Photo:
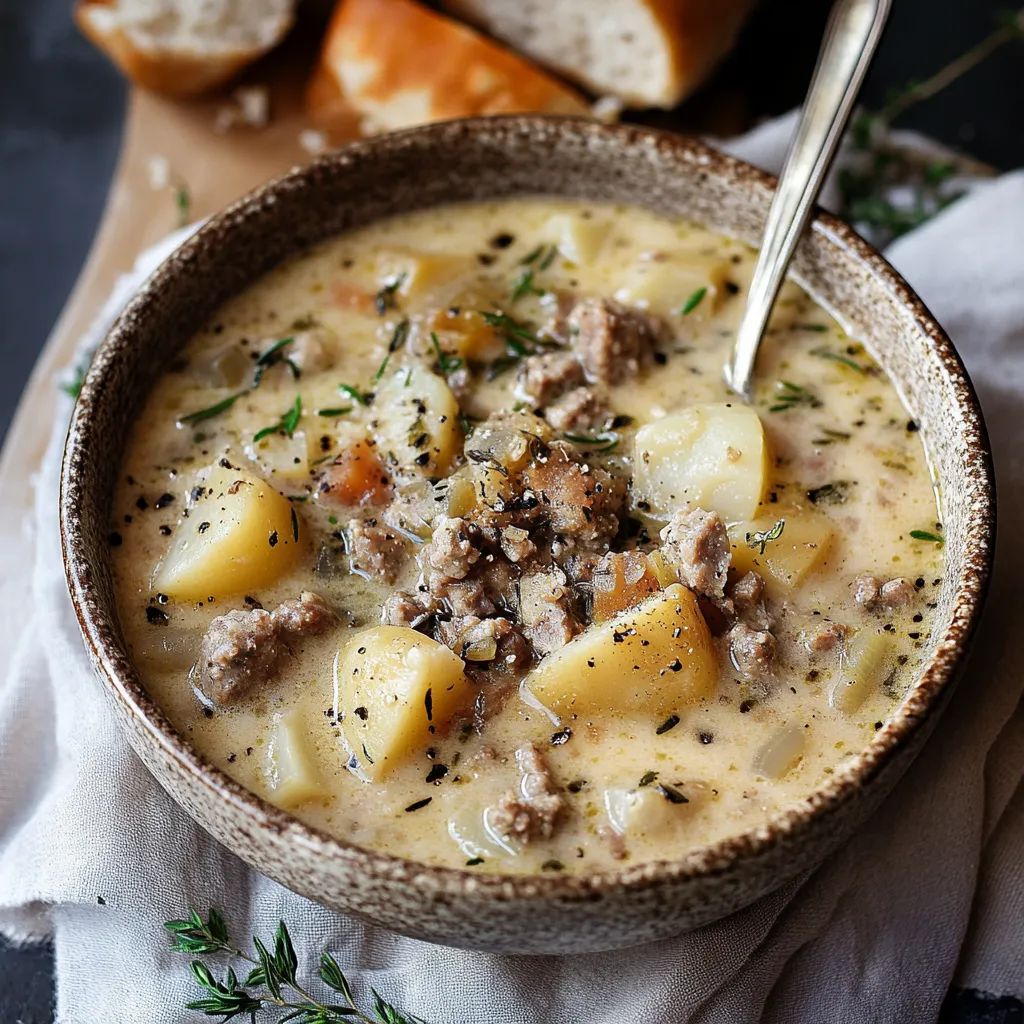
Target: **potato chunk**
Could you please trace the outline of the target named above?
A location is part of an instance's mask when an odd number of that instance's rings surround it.
[[[385,286],[400,281],[396,289],[400,297],[414,303],[421,303],[429,299],[446,299],[457,286],[456,282],[477,266],[474,257],[470,255],[431,253],[409,250],[397,250],[382,254],[378,268],[381,275],[380,285]]]
[[[663,588],[658,576],[647,555],[637,551],[626,551],[619,553],[610,552],[604,556],[595,569],[593,577],[593,598],[592,617],[595,622],[603,622],[638,604],[652,593]]]
[[[284,809],[289,809],[324,795],[322,778],[309,747],[307,723],[299,711],[290,711],[276,716],[273,723],[264,770],[268,785],[270,802]]]
[[[288,500],[265,481],[244,470],[217,464],[199,473],[188,515],[176,526],[174,544],[153,578],[155,589],[177,600],[205,600],[210,596],[221,598],[269,585],[293,566],[307,549],[308,541],[299,513]]]
[[[614,294],[616,300],[664,317],[677,314],[692,300],[696,303],[686,315],[687,321],[699,321],[711,316],[720,305],[725,292],[725,283],[729,276],[730,264],[723,260],[711,260],[694,253],[668,253],[664,259],[639,262],[626,272],[623,286]],[[705,289],[703,295],[695,299],[701,289]]]
[[[691,826],[693,811],[703,795],[703,786],[692,787],[654,782],[642,788],[610,788],[605,791],[605,809],[611,826],[621,835],[648,841],[678,841]]]
[[[790,510],[751,521],[732,524],[729,528],[733,567],[740,576],[751,570],[757,571],[763,578],[769,596],[783,598],[803,581],[810,572],[825,562],[831,546],[833,531],[831,521],[824,515],[804,510]],[[778,538],[765,542],[763,555],[754,535],[764,536],[778,529],[777,523],[785,521]]]
[[[554,214],[547,222],[542,232],[544,236],[552,240],[562,255],[572,263],[580,266],[591,265],[600,253],[610,229],[610,222],[592,217],[583,217],[579,212]]]
[[[841,667],[839,678],[828,693],[830,706],[847,714],[853,714],[864,702],[870,693],[878,691],[889,673],[893,644],[886,634],[865,629],[858,632],[850,644],[849,652]]]
[[[659,717],[710,696],[715,686],[716,674],[710,634],[692,592],[676,583],[611,620],[593,626],[542,661],[524,681],[530,692],[544,705],[558,712],[593,712],[640,711]]]
[[[341,649],[335,663],[335,703],[345,745],[354,758],[353,768],[370,781],[384,777],[391,768],[426,748],[436,730],[445,728],[457,711],[471,708],[476,691],[463,673],[463,661],[445,646],[410,628],[382,625],[359,632]]]
[[[273,433],[262,438],[257,442],[248,439],[243,447],[246,457],[259,466],[267,476],[294,483],[309,480],[311,465],[325,455],[320,443],[321,435],[314,431],[296,430],[291,436],[281,433]],[[249,430],[245,436],[254,436],[256,430]]]
[[[680,509],[698,507],[717,512],[728,522],[753,519],[763,498],[768,468],[768,453],[761,421],[752,409],[736,402],[693,406],[645,425],[636,433],[634,453],[634,497],[637,502],[646,502],[651,512],[667,518]]]
[[[459,421],[459,404],[444,380],[419,365],[400,369],[378,389],[374,405],[374,428],[379,454],[400,474],[413,477],[439,477],[445,475],[462,446],[463,436]]]

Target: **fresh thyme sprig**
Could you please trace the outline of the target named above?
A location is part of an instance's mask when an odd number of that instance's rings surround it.
[[[747,533],[745,537],[746,542],[750,548],[757,549],[760,555],[764,555],[768,543],[778,540],[781,536],[784,530],[785,524],[784,518],[777,521],[770,530]]]
[[[297,379],[301,376],[301,372],[297,364],[289,357],[284,354],[285,347],[293,343],[295,339],[293,335],[281,339],[272,344],[268,349],[259,356],[256,362],[256,368],[252,388],[258,387],[266,371],[275,365],[282,362],[290,368],[293,378]]]
[[[285,347],[295,341],[294,337],[290,336],[275,342],[257,358],[252,382],[250,386],[224,398],[213,405],[179,417],[179,423],[192,425],[207,419],[217,416],[231,408],[237,400],[252,390],[259,387],[267,370],[281,362],[287,364],[296,380],[300,375],[300,369],[292,360],[284,355]]]
[[[479,316],[501,336],[510,352],[519,357],[523,357],[533,353],[542,343],[539,338],[510,316],[502,312],[496,313],[481,311]]]
[[[1007,43],[1024,39],[1024,8],[996,13],[997,27],[984,39],[930,77],[894,92],[879,111],[860,111],[852,121],[849,138],[854,154],[854,166],[840,170],[838,182],[842,203],[841,216],[869,234],[875,244],[885,244],[920,225],[962,196],[963,192],[949,187],[949,179],[955,174],[956,164],[946,160],[922,159],[886,141],[886,134],[892,123],[914,105],[929,99],[982,62]],[[910,186],[911,202],[896,204],[889,197],[888,190],[896,185]]]
[[[420,1018],[402,1013],[373,989],[371,1015],[356,1007],[350,984],[333,956],[325,951],[321,956],[317,974],[324,985],[342,996],[343,1003],[320,1002],[298,980],[298,961],[287,926],[281,920],[270,945],[253,936],[256,956],[249,955],[231,943],[226,922],[217,909],[211,909],[206,922],[192,909],[186,919],[167,921],[164,927],[173,935],[172,950],[193,954],[223,954],[253,965],[244,982],[240,982],[233,968],[229,966],[223,982],[218,980],[206,964],[194,959],[190,966],[193,977],[206,992],[202,998],[188,1002],[185,1006],[211,1017],[221,1017],[222,1023],[247,1014],[254,1024],[260,1011],[279,1009],[287,1012],[276,1020],[278,1024],[293,1020],[301,1024],[345,1024],[355,1021],[365,1024],[424,1024]],[[287,998],[289,992],[298,998]]]
[[[800,386],[786,380],[778,380],[776,384],[777,394],[772,398],[773,403],[769,407],[768,411],[772,413],[786,411],[799,406],[807,406],[811,408],[820,408],[823,403],[815,394],[804,386]]]

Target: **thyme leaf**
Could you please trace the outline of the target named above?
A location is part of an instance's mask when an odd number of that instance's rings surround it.
[[[680,791],[674,787],[660,782],[655,788],[656,791],[672,804],[684,804],[689,802],[688,798]]]
[[[545,291],[534,284],[534,271],[532,267],[526,267],[514,283],[510,301],[514,304],[528,295],[544,296]]]
[[[565,432],[561,436],[566,440],[575,443],[595,447],[598,452],[609,452],[615,449],[620,441],[620,436],[613,432],[607,431],[596,434],[582,434]]]
[[[277,433],[292,437],[301,417],[302,409],[301,395],[297,395],[293,404],[280,418],[277,423],[262,429],[254,435],[253,442],[255,443],[270,435]]]
[[[384,285],[376,294],[375,304],[378,315],[383,317],[389,309],[398,309],[397,292],[408,275],[404,272]]]
[[[289,336],[275,342],[263,353],[259,357],[256,362],[256,369],[252,386],[254,388],[258,387],[266,371],[273,366],[283,362],[288,366],[294,378],[297,379],[302,374],[296,363],[284,355],[283,351],[286,346],[294,342],[294,336]]]
[[[453,357],[446,354],[441,347],[439,340],[435,332],[431,331],[430,336],[431,342],[436,354],[439,368],[442,375],[446,376],[463,366],[463,359],[460,357]]]
[[[847,481],[841,480],[825,484],[807,491],[807,497],[814,504],[841,504],[846,502],[848,495],[848,489],[851,484]]]
[[[773,404],[769,406],[768,411],[772,413],[789,410],[798,406],[806,406],[812,408],[819,408],[824,404],[813,392],[806,388],[785,380],[780,380],[776,382],[777,395],[773,397]]]
[[[187,185],[181,182],[175,189],[174,195],[175,203],[178,213],[178,228],[184,228],[190,223],[191,215],[191,196]]]
[[[405,318],[396,325],[385,356],[373,379],[376,382],[380,381],[386,369],[392,355],[405,341],[408,335],[409,329],[409,320]]]
[[[299,963],[287,926],[281,920],[270,943],[253,936],[254,955],[237,948],[230,942],[226,922],[216,909],[211,909],[206,922],[192,909],[186,919],[166,922],[165,927],[173,935],[172,950],[193,954],[223,955],[251,966],[244,982],[240,982],[234,968],[229,965],[223,981],[219,980],[204,962],[197,959],[190,963],[190,974],[203,991],[202,997],[186,1002],[186,1008],[225,1020],[248,1014],[254,1022],[258,1011],[276,1009],[284,1014],[276,1022],[296,1021],[300,1024],[346,1024],[353,1021],[363,1024],[424,1024],[421,1019],[404,1013],[388,1002],[373,988],[370,1012],[365,1012],[357,1006],[351,986],[336,959],[328,951],[322,952],[316,974],[325,987],[341,996],[342,1003],[324,1002],[317,998],[298,980]]]
[[[186,415],[179,418],[180,423],[191,425],[216,416],[230,409],[237,400],[247,394],[250,389],[245,389],[229,396],[211,406]]]
[[[913,539],[918,540],[932,542],[941,546],[944,545],[944,538],[932,532],[923,530],[911,530],[910,535]]]
[[[367,406],[372,398],[372,394],[363,392],[351,385],[343,383],[337,385],[337,390],[344,394],[361,406]]]
[[[823,347],[818,347],[810,351],[810,354],[824,359],[834,361],[842,364],[862,374],[867,372],[866,368],[848,356],[840,353],[837,353]]]
[[[329,418],[335,418],[343,416],[353,411],[351,406],[345,407],[333,407],[317,409],[316,412],[318,416]]]
[[[693,312],[706,296],[708,290],[707,287],[700,287],[691,294],[683,305],[680,310],[680,315],[685,316]]]
[[[784,530],[785,524],[785,519],[779,519],[768,531],[759,531],[745,534],[745,541],[750,548],[757,549],[760,555],[764,555],[768,543],[778,540],[781,536]]]

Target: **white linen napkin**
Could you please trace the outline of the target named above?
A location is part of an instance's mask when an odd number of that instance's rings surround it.
[[[32,612],[0,688],[0,930],[16,940],[53,935],[56,953],[59,1024],[192,1021],[183,1003],[199,994],[183,954],[170,952],[161,924],[188,908],[220,907],[228,917],[236,942],[271,933],[280,917],[289,922],[301,965],[315,965],[322,948],[333,951],[363,997],[371,984],[400,1007],[433,1023],[490,1022],[787,1022],[933,1021],[950,982],[1024,998],[1024,786],[1024,714],[1017,708],[1024,681],[1022,654],[1013,641],[1024,632],[1024,604],[1013,591],[1024,567],[1018,536],[1024,528],[1024,458],[1016,440],[1024,382],[1024,174],[1017,173],[985,185],[891,248],[889,254],[954,338],[982,395],[996,457],[1000,491],[1001,537],[990,605],[970,668],[927,748],[889,799],[858,835],[823,865],[732,917],[676,939],[622,952],[561,958],[513,957],[453,950],[394,935],[325,910],[255,873],[208,837],[152,780],[119,732],[87,662],[65,588],[58,541],[57,480],[66,419],[57,424],[36,485],[34,577],[0,590],[0,602],[30,601]],[[785,119],[728,148],[777,170],[792,122]],[[84,343],[94,343],[157,258],[149,252],[122,286]]]

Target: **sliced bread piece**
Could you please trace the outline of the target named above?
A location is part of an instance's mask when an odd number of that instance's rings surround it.
[[[672,107],[694,90],[729,49],[755,0],[536,0],[441,0],[445,8],[509,44],[513,48],[600,95],[615,95],[632,107]]]
[[[529,112],[588,114],[588,108],[582,97],[535,66],[476,32],[411,0],[340,0],[326,35],[320,61],[306,94],[309,112],[323,121],[342,108],[354,110],[361,118],[364,133],[393,130],[432,121],[486,114]]]
[[[282,40],[293,23],[295,0],[78,0],[74,11],[76,22],[85,35],[106,53],[129,78],[149,90],[177,97],[195,96],[218,87]]]

